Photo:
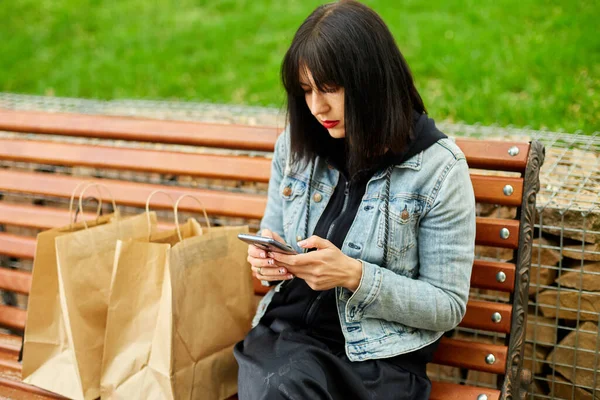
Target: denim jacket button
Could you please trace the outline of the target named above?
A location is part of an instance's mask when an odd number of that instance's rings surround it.
[[[314,202],[318,203],[321,202],[322,198],[322,195],[319,193],[315,193],[313,197]]]
[[[288,186],[283,189],[282,194],[285,196],[289,196],[292,194],[292,190],[291,187]]]

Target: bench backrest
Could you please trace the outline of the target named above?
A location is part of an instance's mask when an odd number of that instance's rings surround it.
[[[66,201],[82,178],[100,181],[110,189],[118,204],[132,207],[131,211],[141,211],[150,192],[160,188],[175,195],[192,194],[202,199],[210,216],[220,222],[258,224],[266,205],[266,190],[270,172],[270,155],[280,129],[275,128],[100,116],[0,110],[0,154],[0,193],[4,198],[0,205],[0,248],[0,290],[28,295],[31,279],[30,272],[12,268],[17,262],[33,259],[36,231],[68,224]],[[480,258],[474,262],[471,282],[473,293],[465,317],[460,326],[467,334],[443,339],[434,362],[443,365],[498,375],[499,388],[474,388],[469,394],[474,399],[483,394],[492,399],[517,393],[523,358],[523,348],[533,229],[533,217],[539,169],[543,160],[543,148],[539,143],[505,142],[457,138],[456,142],[466,155],[477,202],[481,205],[492,205],[512,208],[513,212],[506,218],[477,217],[476,245],[510,250],[513,256],[510,261]],[[26,311],[21,307],[0,305],[0,325],[18,333],[25,329]],[[467,398],[451,382],[435,384],[432,398]],[[169,210],[171,205],[166,198],[157,195],[152,204],[153,209]],[[182,202],[181,209],[191,213],[200,212],[197,202]],[[265,288],[255,281],[256,294],[264,294]],[[480,341],[479,337],[494,337],[496,342]],[[109,196],[101,191],[102,200],[109,202]]]

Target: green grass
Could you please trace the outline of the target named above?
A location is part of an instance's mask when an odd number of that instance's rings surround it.
[[[0,3],[0,91],[102,99],[130,98],[187,100],[242,104],[283,106],[283,93],[279,80],[280,61],[298,25],[320,2],[309,0],[255,0],[251,1],[209,0],[152,1],[144,0],[7,0]],[[474,123],[523,126],[590,133],[600,129],[600,35],[599,30],[600,2],[593,0],[569,1],[519,0],[474,1],[470,0],[398,1],[366,0],[388,23],[412,69],[419,89],[433,118]]]

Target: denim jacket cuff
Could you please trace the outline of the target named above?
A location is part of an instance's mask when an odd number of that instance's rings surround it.
[[[377,297],[381,288],[382,280],[382,274],[381,267],[361,260],[359,260],[362,264],[363,268],[362,275],[358,288],[356,290],[348,300],[345,309],[345,318],[347,323],[357,322],[362,319],[365,308],[369,306]]]

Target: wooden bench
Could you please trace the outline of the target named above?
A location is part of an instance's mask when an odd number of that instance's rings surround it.
[[[68,224],[68,215],[65,202],[78,182],[85,178],[78,176],[83,170],[110,188],[118,204],[134,207],[140,212],[150,191],[161,188],[176,195],[187,193],[201,197],[211,218],[234,218],[233,223],[242,223],[241,218],[255,228],[265,208],[267,184],[270,172],[270,156],[280,129],[276,128],[86,115],[0,110],[0,167],[0,193],[3,198],[0,205],[0,244],[0,290],[27,295],[31,282],[30,273],[9,266],[33,259],[36,231]],[[497,374],[497,386],[493,388],[472,386],[444,380],[434,381],[431,398],[448,400],[525,398],[525,387],[532,378],[522,366],[533,227],[533,217],[539,169],[543,161],[543,148],[538,142],[528,143],[504,142],[457,138],[456,142],[466,154],[478,203],[512,207],[516,210],[514,219],[477,217],[477,245],[513,250],[514,256],[510,263],[481,258],[475,261],[471,280],[473,293],[504,293],[506,301],[494,301],[471,295],[466,316],[459,327],[468,333],[444,337],[435,357],[435,364],[459,368],[464,379],[468,370]],[[0,393],[10,393],[11,397],[60,398],[19,382],[20,365],[17,360],[26,319],[26,310],[11,305],[0,305],[0,326],[8,330],[0,342]],[[169,209],[170,203],[158,195],[154,202],[155,209]],[[197,203],[183,203],[182,210],[193,213],[200,211]],[[236,154],[209,154],[212,148],[236,150]],[[264,294],[265,288],[255,281],[256,294]],[[495,338],[495,343],[479,338]],[[91,138],[93,144],[80,138]]]

